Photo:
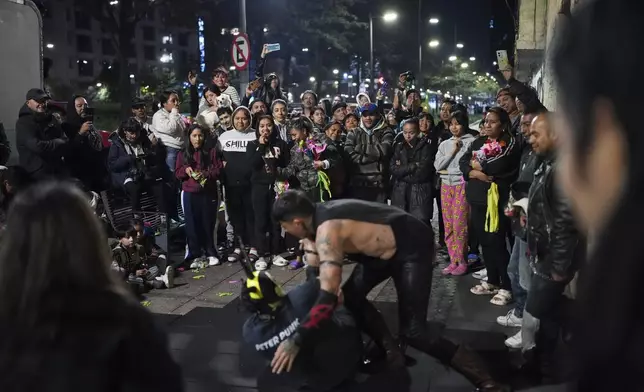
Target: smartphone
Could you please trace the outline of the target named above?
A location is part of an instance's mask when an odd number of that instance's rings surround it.
[[[260,88],[262,84],[262,78],[257,78],[249,83],[249,86],[252,91],[254,91]]]
[[[274,43],[272,44],[267,44],[267,53],[275,52],[280,50],[280,44],[278,43]]]
[[[83,120],[86,121],[93,121],[95,112],[94,108],[86,107],[83,111]]]
[[[508,57],[507,51],[505,50],[497,50],[496,53],[497,58],[498,68],[501,71],[510,69],[511,67]]]

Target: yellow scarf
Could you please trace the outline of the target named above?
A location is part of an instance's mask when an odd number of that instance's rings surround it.
[[[499,196],[498,187],[496,183],[492,182],[488,191],[487,196],[487,207],[485,225],[485,231],[490,233],[494,233],[498,231],[499,225],[499,210],[498,206],[499,202]]]

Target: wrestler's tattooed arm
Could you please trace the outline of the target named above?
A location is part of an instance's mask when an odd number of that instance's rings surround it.
[[[300,326],[294,335],[295,342],[299,345],[306,341],[308,336],[316,329],[323,326],[331,318],[338,299],[338,295],[342,279],[342,263],[344,256],[342,249],[341,226],[340,222],[329,221],[322,224],[318,229],[316,237],[316,249],[319,254],[320,264],[320,281],[321,289],[315,304],[311,309],[306,317],[301,321]]]

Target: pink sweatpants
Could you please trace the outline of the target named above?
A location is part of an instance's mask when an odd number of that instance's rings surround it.
[[[468,242],[468,226],[469,206],[466,200],[465,191],[465,184],[451,185],[441,184],[441,204],[445,233],[445,239],[451,263],[460,263],[465,262],[465,254],[467,250]]]

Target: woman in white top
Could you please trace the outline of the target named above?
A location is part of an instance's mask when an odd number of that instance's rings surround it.
[[[441,177],[441,208],[445,231],[445,241],[450,259],[450,265],[441,271],[446,275],[464,275],[467,271],[466,253],[468,245],[468,224],[469,206],[466,200],[465,189],[465,183],[459,165],[460,159],[470,145],[476,138],[468,133],[469,123],[467,114],[456,110],[451,116],[449,129],[453,136],[439,145],[435,160],[435,167]]]
[[[183,116],[179,113],[180,102],[177,93],[173,91],[164,91],[159,98],[162,107],[153,115],[152,126],[156,137],[162,142],[166,149],[166,164],[171,172],[174,172],[178,152],[184,147],[185,131],[187,127],[187,122]]]

